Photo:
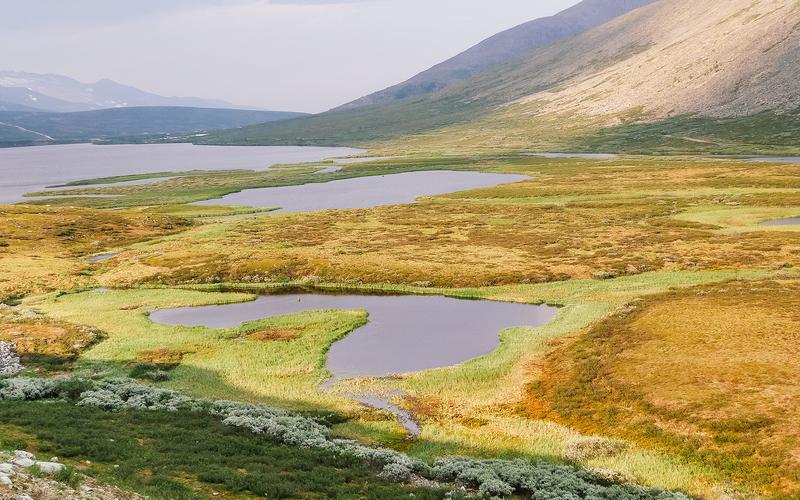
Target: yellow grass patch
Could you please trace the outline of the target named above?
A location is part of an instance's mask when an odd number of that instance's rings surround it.
[[[794,497],[800,494],[800,391],[796,383],[800,375],[800,365],[796,362],[800,339],[800,282],[795,279],[721,283],[676,291],[642,300],[589,329],[587,334],[566,343],[546,360],[540,380],[533,384],[524,410],[531,416],[553,418],[585,432],[613,433],[648,446],[677,451],[718,470],[722,474],[772,497]]]

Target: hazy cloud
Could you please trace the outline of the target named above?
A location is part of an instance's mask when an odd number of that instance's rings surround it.
[[[65,74],[86,81],[108,78],[166,95],[196,95],[279,109],[306,111],[324,110],[405,79],[503,29],[564,9],[578,0],[342,0],[139,0],[132,2],[101,0],[3,0],[3,13],[0,17],[0,68]]]

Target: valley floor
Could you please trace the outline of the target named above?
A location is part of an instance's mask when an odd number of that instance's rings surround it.
[[[800,165],[691,157],[668,158],[550,159],[515,155],[403,157],[349,165],[323,179],[447,169],[527,174],[530,181],[420,199],[414,204],[339,211],[226,217],[249,209],[187,205],[247,188],[320,181],[314,166],[298,165],[272,172],[178,173],[153,184],[77,188],[68,194],[117,194],[115,198],[66,198],[0,208],[0,299],[11,305],[0,309],[0,341],[15,342],[30,375],[74,373],[95,377],[131,377],[195,397],[264,403],[302,412],[336,412],[335,435],[391,447],[425,460],[452,455],[549,460],[577,464],[609,478],[710,498],[791,498],[800,495],[800,451],[794,423],[798,399],[795,368],[800,320],[796,310],[800,279],[800,225],[762,225],[763,221],[800,216]],[[323,311],[259,320],[234,328],[176,327],[151,322],[148,310],[252,300],[259,291],[292,285],[374,290],[561,305],[557,319],[540,328],[512,328],[501,332],[501,345],[491,354],[451,367],[392,377],[341,381],[325,389],[325,356],[330,345],[369,319],[364,311]],[[16,403],[3,410],[0,446],[77,450],[83,445],[60,433],[37,431],[44,403]],[[411,441],[391,414],[357,405],[347,395],[360,391],[386,395],[415,416],[423,431]],[[112,468],[122,457],[95,453],[100,465],[80,469],[149,494],[153,491],[142,471],[123,477]],[[135,417],[91,413],[91,439],[101,439],[119,417],[131,430],[130,441],[161,439]],[[201,497],[209,493],[208,476],[181,469],[164,480]],[[216,481],[226,496],[265,494],[249,482]],[[353,477],[363,496],[387,487],[359,468]],[[52,418],[83,419],[72,406],[54,402]],[[151,424],[165,432],[191,432],[153,414]],[[85,257],[113,250],[114,258],[89,263]],[[308,496],[329,486],[309,477]],[[167,469],[178,463],[151,447]],[[240,474],[273,474],[257,468]]]

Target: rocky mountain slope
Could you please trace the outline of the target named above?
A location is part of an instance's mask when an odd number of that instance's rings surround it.
[[[559,47],[546,50],[528,60],[515,71],[519,79],[530,81],[542,66],[552,68],[551,74],[560,73],[570,77],[564,84],[531,94],[515,104],[520,106],[519,113],[536,109],[538,113],[574,111],[582,115],[612,115],[638,109],[646,116],[660,118],[688,114],[708,116],[744,116],[766,111],[787,111],[800,107],[800,3],[786,0],[730,0],[709,3],[690,0],[663,0],[611,22],[597,30],[567,41]]]
[[[519,59],[534,49],[546,46],[598,26],[627,12],[651,3],[656,0],[586,0],[553,16],[537,19],[520,25],[488,38],[475,46],[421,73],[402,83],[361,98],[343,106],[342,109],[349,109],[368,105],[385,104],[411,97],[433,93],[495,67]]]

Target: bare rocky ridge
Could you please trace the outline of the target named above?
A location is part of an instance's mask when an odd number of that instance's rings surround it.
[[[688,114],[711,116],[744,116],[766,111],[789,111],[800,105],[800,3],[786,0],[727,0],[719,2],[698,2],[694,0],[661,0],[535,56],[516,70],[533,73],[535,68],[552,67],[551,75],[573,73],[572,77],[553,88],[531,94],[515,104],[512,110],[518,113],[550,113],[575,111],[582,115],[611,115],[637,109],[646,117],[657,118]],[[596,67],[597,61],[603,61],[601,68]],[[567,61],[556,65],[554,60]]]

